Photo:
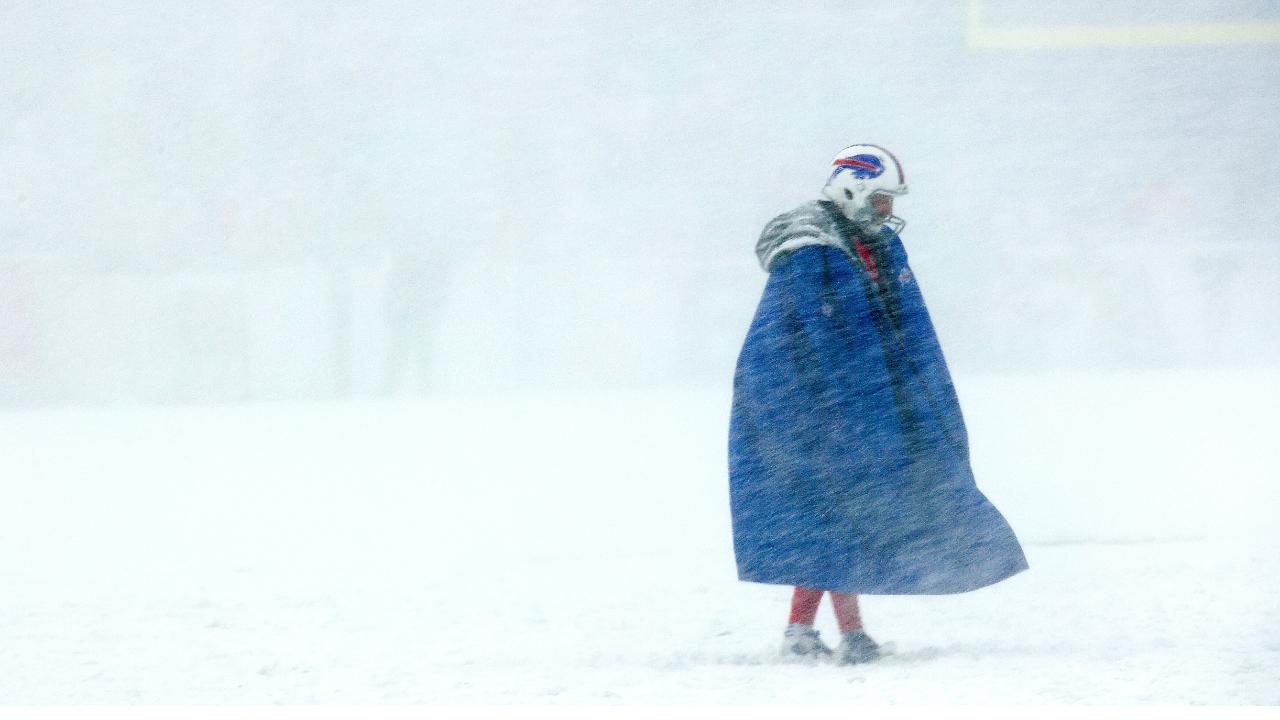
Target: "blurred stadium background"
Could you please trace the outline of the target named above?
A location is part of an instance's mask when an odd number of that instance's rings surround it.
[[[853,141],[885,144],[902,159],[913,191],[899,203],[907,244],[950,361],[958,373],[1240,369],[1280,366],[1280,4],[1263,0],[1028,3],[1011,0],[869,2],[521,3],[303,2],[179,4],[147,0],[105,4],[17,1],[0,11],[0,406],[307,401],[428,393],[727,385],[764,278],[752,255],[756,235],[770,217],[816,195],[832,153]]]

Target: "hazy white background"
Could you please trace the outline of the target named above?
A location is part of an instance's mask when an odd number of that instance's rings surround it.
[[[1280,649],[1273,555],[1280,392],[1280,6],[1264,0],[1156,2],[476,2],[4,2],[0,9],[0,481],[3,492],[0,702],[775,701],[1280,702],[1272,674]],[[896,209],[969,419],[979,482],[1027,542],[1034,572],[947,605],[869,600],[874,632],[901,642],[906,665],[888,665],[851,696],[847,673],[796,675],[769,665],[786,593],[733,582],[724,459],[732,367],[764,280],[751,250],[764,222],[816,194],[834,152],[856,141],[887,145],[903,162],[912,191]],[[1126,41],[1097,43],[1104,30],[1055,46],[1054,28],[1136,28]],[[1044,30],[1017,48],[983,40],[1019,28]],[[1018,638],[1011,650],[992,629],[1000,616]],[[1159,29],[1189,27],[1191,39],[1171,41]]]
[[[441,290],[423,324],[436,342],[426,378],[436,390],[725,383],[761,282],[750,248],[767,219],[815,195],[834,151],[854,141],[884,144],[903,160],[913,193],[899,204],[911,227],[905,237],[953,365],[962,373],[1074,368],[1258,367],[1280,359],[1280,134],[1280,43],[1004,49],[970,47],[969,2],[889,3],[431,3],[5,3],[0,20],[2,137],[0,400],[12,404],[328,399],[377,393],[387,372],[386,275],[404,252],[421,253],[429,270],[421,282]],[[1278,22],[1270,2],[1025,3],[983,2],[986,28]]]

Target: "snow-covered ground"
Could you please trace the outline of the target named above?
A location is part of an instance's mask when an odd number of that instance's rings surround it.
[[[774,654],[785,619],[788,590],[736,582],[729,529],[725,457],[729,396],[727,390],[454,396],[411,402],[205,408],[15,411],[0,414],[0,704],[437,703],[1280,703],[1280,532],[1273,521],[1280,503],[1280,372],[958,377],[980,485],[1023,538],[1032,570],[997,586],[957,597],[865,597],[864,614],[874,637],[896,645],[896,655],[868,667],[800,667],[778,663]],[[835,632],[828,604],[818,620],[828,638]]]

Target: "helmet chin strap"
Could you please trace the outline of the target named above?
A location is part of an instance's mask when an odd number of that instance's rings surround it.
[[[888,225],[895,234],[900,234],[905,227],[906,221],[897,215],[881,216],[875,215],[869,206],[865,205],[857,209],[851,209],[849,201],[845,198],[834,188],[828,186],[823,188],[823,194],[835,203],[845,217],[869,234],[876,234],[882,226]]]
[[[901,233],[906,224],[905,220],[897,215],[879,216],[872,213],[859,211],[854,213],[853,217],[849,216],[847,212],[844,213],[851,221],[865,232],[871,235],[877,234],[886,224],[895,235]]]
[[[907,223],[904,219],[896,215],[881,216],[875,214],[868,208],[862,208],[850,214],[848,206],[840,204],[841,212],[856,225],[869,234],[876,234],[883,226],[888,225],[894,234],[900,234]]]

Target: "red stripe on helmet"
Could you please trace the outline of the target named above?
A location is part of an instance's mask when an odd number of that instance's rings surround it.
[[[868,162],[849,158],[842,158],[835,161],[834,166],[845,167],[855,167],[868,170],[873,172],[879,169],[876,165]]]

